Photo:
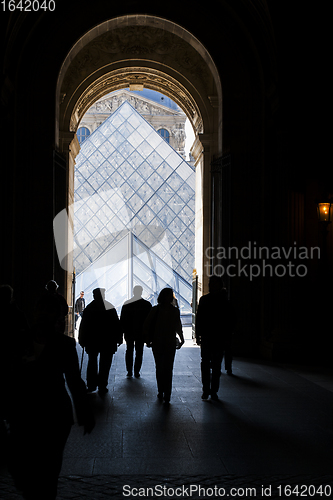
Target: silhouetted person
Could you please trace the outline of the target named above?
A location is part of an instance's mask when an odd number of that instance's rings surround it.
[[[88,355],[87,376],[87,385],[89,393],[95,391],[98,386],[99,393],[102,397],[108,391],[107,387],[108,383],[109,372],[111,367],[113,355],[117,349],[117,345],[122,344],[122,333],[120,327],[120,322],[116,310],[112,304],[105,300],[105,289],[101,288],[97,288],[92,291],[94,299],[84,310],[79,330],[79,344],[84,347]],[[99,368],[98,365],[98,354],[99,356]]]
[[[81,291],[80,294],[79,298],[76,300],[75,305],[75,329],[76,327],[77,321],[79,317],[82,317],[85,306],[84,291]]]
[[[126,343],[125,363],[128,377],[132,377],[133,367],[133,358],[134,346],[135,348],[135,352],[134,373],[135,377],[139,377],[142,364],[144,344],[143,329],[144,322],[152,307],[150,302],[142,298],[143,288],[139,285],[134,287],[133,292],[133,297],[124,303],[121,312],[120,319],[121,327]]]
[[[209,293],[200,298],[197,310],[195,332],[197,344],[201,346],[201,371],[203,391],[202,399],[208,399],[210,394],[212,399],[218,399],[217,393],[219,389],[219,385],[221,372],[221,367],[224,351],[230,345],[234,318],[233,310],[227,297],[227,293],[224,287],[222,278],[218,276],[212,276],[209,281]]]
[[[66,321],[66,317],[68,313],[68,305],[65,298],[60,294],[58,290],[59,288],[58,284],[53,280],[51,280],[46,284],[45,288],[47,292],[46,293],[52,296],[59,302],[61,310],[61,318],[58,322],[58,327],[62,329],[63,332],[65,332]]]
[[[184,344],[184,339],[183,335],[179,309],[173,306],[173,290],[170,288],[164,288],[160,293],[157,300],[158,305],[153,307],[146,320],[143,328],[147,346],[152,347],[156,368],[156,376],[159,400],[164,400],[168,404],[170,400],[172,388],[172,381],[173,369],[176,347],[179,348]],[[177,342],[177,334],[181,342]]]
[[[9,417],[10,431],[10,452],[9,469],[17,486],[26,500],[52,500],[56,499],[58,477],[61,470],[63,451],[72,426],[74,422],[71,398],[66,390],[65,381],[72,397],[79,425],[84,425],[84,432],[91,432],[94,426],[94,419],[88,404],[86,388],[80,374],[75,340],[66,336],[61,330],[62,314],[60,302],[53,296],[46,294],[36,303],[34,324],[31,330],[33,337],[33,350],[22,357],[20,371],[20,385],[15,388],[15,399],[13,399]]]

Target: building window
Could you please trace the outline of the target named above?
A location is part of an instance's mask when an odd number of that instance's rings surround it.
[[[82,144],[86,138],[90,135],[90,132],[88,128],[84,127],[80,127],[77,132],[77,135],[79,143]]]
[[[159,135],[163,137],[167,143],[169,143],[170,135],[168,131],[169,130],[163,129],[159,129],[158,131]]]

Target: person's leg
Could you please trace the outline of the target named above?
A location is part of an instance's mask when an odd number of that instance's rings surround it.
[[[134,340],[130,339],[128,339],[127,341],[126,339],[126,344],[125,363],[126,367],[128,376],[132,376],[133,366],[133,356],[134,344]]]
[[[108,380],[113,357],[113,354],[106,350],[102,350],[100,354],[99,366],[98,383],[99,392],[103,393],[107,392]]]
[[[142,340],[136,340],[135,343],[135,353],[134,372],[134,373],[137,378],[140,374],[140,369],[141,371],[143,357],[144,343]]]
[[[212,374],[211,379],[211,395],[213,399],[216,398],[218,390],[219,390],[219,385],[221,373],[221,367],[223,356],[223,350],[221,349],[215,349],[213,352],[212,350],[211,363]]]
[[[28,425],[24,424],[18,428],[14,427],[11,438],[11,452],[13,455],[12,467],[10,463],[10,472],[13,476],[14,481],[17,488],[26,500],[55,500],[57,495],[57,489],[58,479],[62,465],[63,451],[71,429],[71,423],[62,422],[62,423],[57,422],[51,423],[48,421],[37,425],[32,422]]]
[[[209,346],[203,345],[201,345],[201,374],[203,394],[202,397],[203,399],[207,399],[209,396],[211,389],[210,385],[211,383],[211,377],[210,370],[211,364],[210,351]]]
[[[156,372],[156,379],[158,392],[158,396],[161,400],[164,394],[164,387],[163,366],[163,353],[153,348],[153,354],[155,362]]]
[[[43,441],[43,448],[41,452],[41,456],[40,465],[37,469],[39,479],[36,480],[35,484],[40,483],[36,493],[40,494],[33,496],[34,500],[55,500],[57,495],[58,480],[61,469],[63,457],[63,453],[71,428],[71,424],[66,424],[64,421],[58,428],[55,426],[51,429],[47,428],[45,434],[45,438]]]
[[[167,404],[170,400],[172,389],[172,385],[173,369],[175,354],[175,348],[172,348],[165,351],[164,357],[163,376],[164,380],[163,384],[164,388],[164,399]]]
[[[87,374],[87,386],[89,391],[93,391],[96,390],[98,382],[97,377],[98,370],[97,368],[97,364],[98,352],[96,351],[89,351],[88,355]]]
[[[232,374],[232,345],[231,338],[227,340],[225,347],[225,351],[224,355],[225,357],[225,361],[224,366],[225,364],[225,370],[226,370],[228,374]]]

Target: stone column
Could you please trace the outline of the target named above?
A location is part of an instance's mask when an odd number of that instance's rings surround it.
[[[62,266],[65,275],[65,297],[70,308],[70,312],[68,316],[67,329],[67,334],[74,337],[73,324],[73,307],[75,298],[72,293],[73,267],[74,226],[74,179],[75,159],[81,149],[75,132],[60,132],[60,147],[63,152],[62,155],[65,159],[66,169],[69,175],[67,175],[66,198],[67,198],[65,206],[61,209],[67,209],[67,220],[68,222],[64,236],[67,246],[67,252],[66,259],[61,263],[58,264]]]
[[[209,261],[206,252],[211,245],[211,232],[210,228],[211,214],[211,174],[210,170],[211,156],[211,136],[208,134],[198,134],[191,149],[191,153],[195,159],[196,179],[195,225],[195,266],[198,277],[198,297],[208,292],[208,283]]]

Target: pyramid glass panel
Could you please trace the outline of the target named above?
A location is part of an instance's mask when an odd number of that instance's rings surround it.
[[[183,310],[188,309],[191,298],[191,276],[194,265],[195,174],[192,168],[126,100],[107,120],[85,140],[76,159],[74,221],[74,264],[78,273],[79,289],[85,289],[88,301],[93,287],[104,286],[107,290],[107,299],[117,307],[131,295],[131,287],[141,283],[147,295],[156,301],[160,282],[173,287]]]

